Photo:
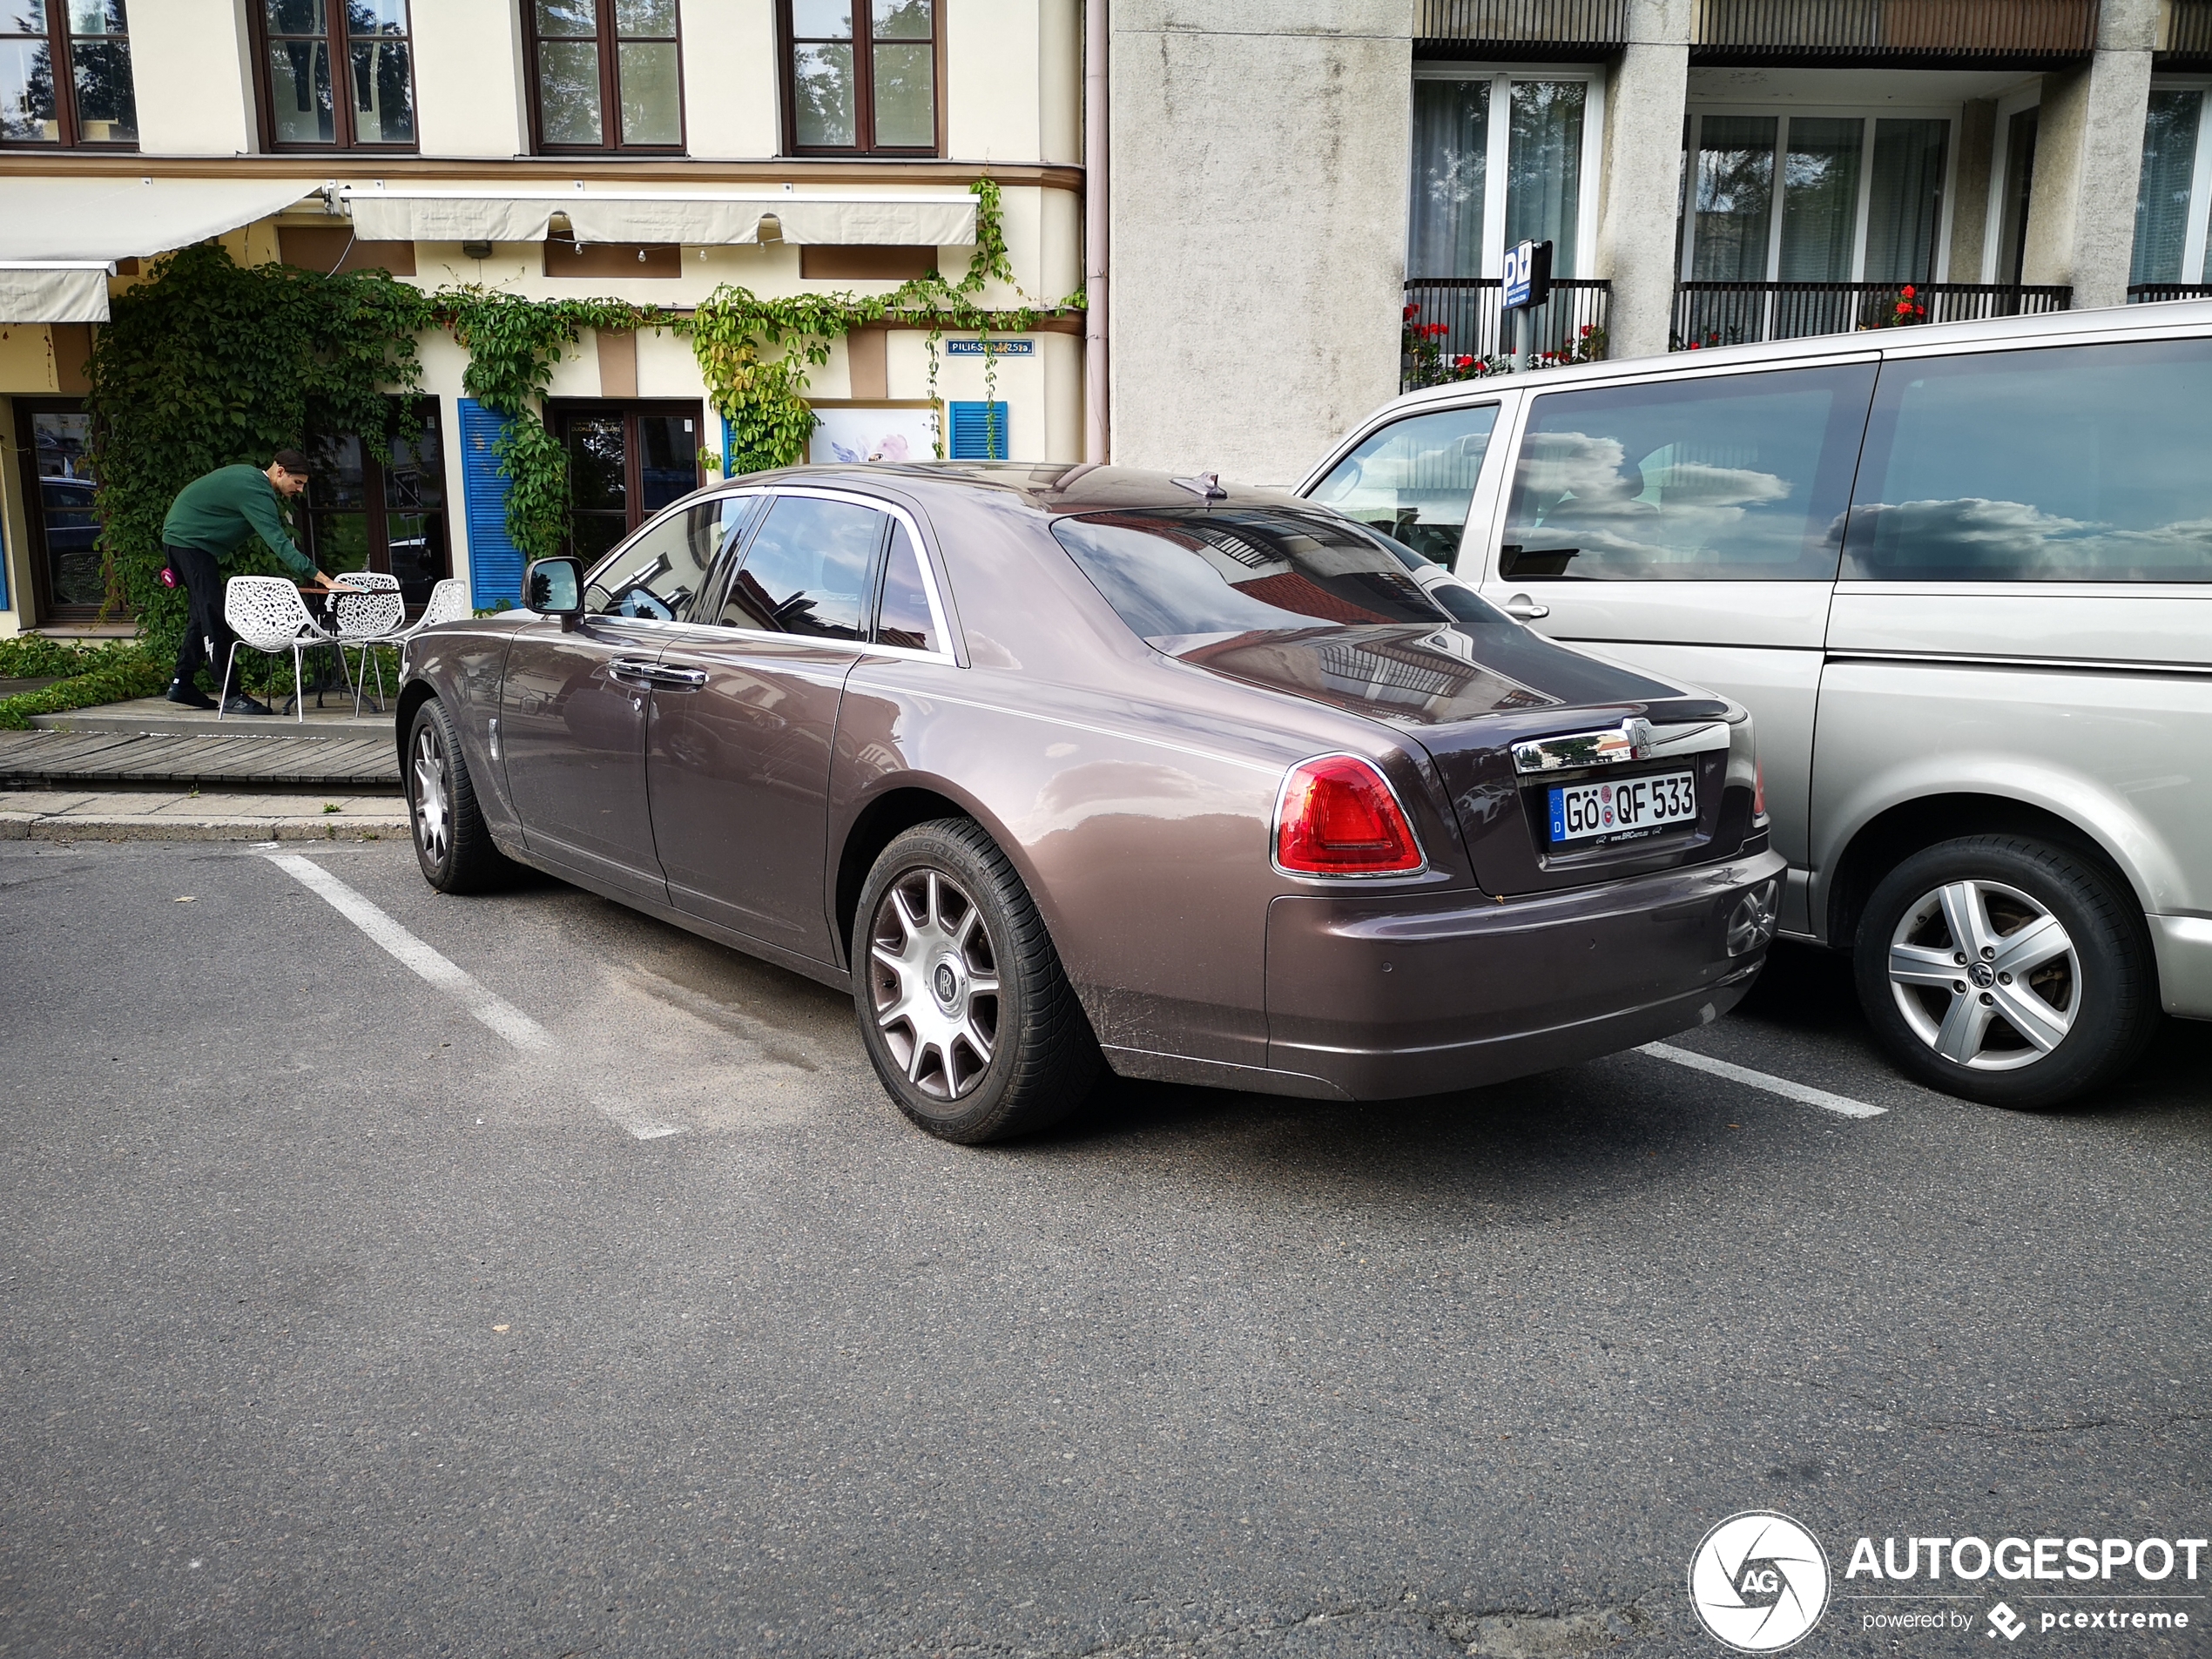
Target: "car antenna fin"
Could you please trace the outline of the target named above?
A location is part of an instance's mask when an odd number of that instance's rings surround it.
[[[1226,499],[1228,493],[1220,484],[1217,473],[1206,472],[1191,476],[1177,476],[1170,478],[1173,483],[1194,493],[1202,499],[1209,501]]]

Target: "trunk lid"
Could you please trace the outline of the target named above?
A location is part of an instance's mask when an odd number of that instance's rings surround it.
[[[1431,756],[1483,888],[1501,896],[1554,890],[1736,855],[1753,832],[1750,778],[1730,779],[1730,721],[1742,714],[1723,700],[1568,649],[1503,619],[1484,626],[1324,627],[1153,643],[1184,661],[1231,678],[1343,709],[1392,725]],[[1649,779],[1677,779],[1689,773],[1695,817],[1658,825],[1615,825],[1608,815],[1622,786],[1646,782],[1638,806],[1654,798]],[[1595,833],[1554,839],[1558,791],[1582,791],[1575,811],[1595,814]],[[1663,785],[1657,798],[1687,806],[1678,783]]]

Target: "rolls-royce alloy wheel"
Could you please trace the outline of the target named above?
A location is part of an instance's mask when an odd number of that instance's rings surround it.
[[[480,812],[472,779],[450,719],[441,703],[432,698],[416,710],[409,728],[403,778],[414,843],[424,876],[439,890],[456,894],[497,887],[514,868],[493,844]]]
[[[1034,904],[1007,858],[976,824],[964,819],[941,819],[908,830],[885,849],[870,874],[857,907],[853,952],[856,1011],[871,1060],[898,1107],[919,1126],[947,1140],[974,1143],[1036,1132],[1065,1116],[1084,1100],[1102,1069],[1097,1048]]]
[[[1990,1103],[2024,1108],[2055,1106],[2116,1076],[2140,1055],[2157,1022],[2154,968],[2139,914],[2107,872],[2073,850],[2016,836],[1967,837],[1922,851],[1892,870],[1871,896],[1858,936],[1854,964],[1861,1002],[1884,1045],[1904,1069],[1940,1089]]]

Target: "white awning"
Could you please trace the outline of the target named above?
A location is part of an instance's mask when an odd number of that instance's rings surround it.
[[[587,243],[671,243],[699,246],[759,243],[763,219],[775,219],[783,242],[794,245],[973,246],[976,238],[976,201],[968,192],[840,193],[778,191],[631,192],[528,190],[496,193],[453,190],[352,188],[339,192],[352,212],[355,235],[361,240],[536,241],[546,239],[553,216],[564,214],[577,241]]]
[[[184,247],[279,212],[314,191],[299,179],[229,179],[0,177],[0,322],[79,322],[107,320],[106,268],[120,259],[146,257]]]

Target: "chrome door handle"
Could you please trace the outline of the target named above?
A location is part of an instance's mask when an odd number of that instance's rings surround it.
[[[1527,594],[1515,594],[1503,602],[1501,607],[1507,616],[1524,623],[1543,618],[1551,614],[1549,606],[1534,602]]]
[[[609,672],[613,678],[646,685],[652,684],[657,664],[650,659],[617,658],[609,664]]]
[[[709,683],[709,674],[704,670],[675,668],[656,665],[649,672],[648,678],[655,687],[661,689],[687,690],[702,688]]]

